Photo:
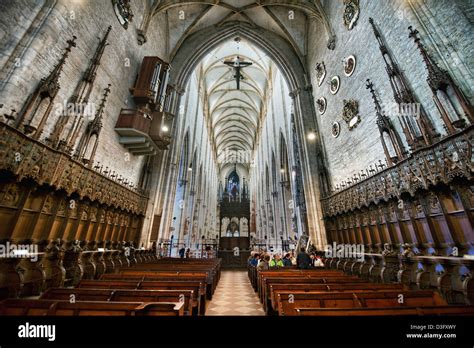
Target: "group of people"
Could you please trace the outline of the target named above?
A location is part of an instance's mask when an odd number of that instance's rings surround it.
[[[252,252],[248,260],[248,265],[255,266],[257,270],[262,271],[279,268],[296,266],[296,268],[301,269],[320,268],[325,266],[321,257],[315,253],[308,254],[303,246],[295,258],[293,251],[285,254],[283,258],[277,253],[271,255],[265,252]]]

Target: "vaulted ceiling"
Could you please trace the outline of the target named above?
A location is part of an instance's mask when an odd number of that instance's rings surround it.
[[[261,50],[252,43],[242,38],[238,44],[235,37],[212,48],[196,67],[203,93],[204,114],[211,132],[217,160],[222,172],[227,163],[237,160],[232,154],[245,154],[247,162],[251,161],[259,132],[259,126],[265,114],[272,78],[277,68],[270,58]],[[202,0],[198,1],[174,0],[149,0],[147,14],[140,26],[139,35],[145,36],[152,18],[159,17],[158,23],[166,25],[165,44],[167,54],[165,58],[171,62],[188,38],[205,41],[207,37],[198,35],[210,27],[224,30],[227,25],[233,26],[237,23],[243,23],[243,28],[263,28],[286,40],[304,67],[308,49],[307,33],[310,21],[321,21],[326,32],[320,33],[328,38],[328,47],[332,47],[336,40],[320,0],[301,0],[297,1],[271,0]],[[254,64],[242,70],[243,79],[240,90],[236,90],[235,72],[232,68],[224,64],[224,60],[234,60],[237,56]]]
[[[221,166],[236,162],[250,161],[252,156],[259,125],[265,112],[266,101],[269,95],[269,89],[271,85],[272,75],[276,67],[269,57],[251,43],[242,38],[234,38],[234,40],[227,41],[208,53],[197,68],[201,81],[201,85],[204,90],[204,102],[211,125],[213,141],[215,145],[217,160]],[[237,89],[234,68],[224,64],[224,61],[234,61],[238,55],[241,61],[251,62],[253,64],[241,70],[242,79],[239,90]]]
[[[333,30],[330,25],[320,0],[300,0],[296,1],[274,0],[261,0],[257,1],[247,0],[196,0],[192,1],[180,0],[149,0],[148,11],[140,28],[146,32],[151,18],[155,16],[164,16],[163,20],[168,24],[168,32],[167,45],[170,61],[187,37],[196,32],[209,26],[221,27],[231,22],[244,22],[253,27],[261,27],[277,34],[289,42],[303,62],[307,51],[307,28],[309,21],[315,20],[323,23],[326,32],[321,34],[328,37],[328,43],[335,39]]]

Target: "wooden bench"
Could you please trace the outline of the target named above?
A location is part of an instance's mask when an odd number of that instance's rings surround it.
[[[251,284],[254,290],[257,291],[257,272],[258,272],[255,266],[250,265],[249,264],[247,268],[248,272],[248,276]]]
[[[106,280],[84,280],[79,283],[77,288],[100,289],[119,289],[148,290],[173,290],[182,291],[189,290],[193,291],[194,301],[197,305],[197,310],[199,315],[205,315],[206,306],[205,283],[201,282],[191,281],[145,281],[123,280],[116,280],[112,281]]]
[[[0,302],[0,315],[9,316],[182,316],[184,313],[184,302],[178,302],[173,303],[163,302],[158,303],[152,302],[145,303],[141,302],[114,302],[96,301],[92,302],[84,301],[80,301],[73,303],[69,301],[53,300],[8,299]]]
[[[268,309],[269,314],[278,313],[278,308],[275,296],[276,292],[318,292],[350,292],[373,291],[379,291],[400,290],[398,291],[409,290],[402,284],[389,284],[367,283],[356,283],[334,284],[326,285],[328,284],[280,284],[270,284],[270,289],[269,294],[271,306]]]
[[[278,314],[282,316],[290,315],[297,315],[295,308],[365,308],[408,307],[418,307],[445,306],[447,304],[438,293],[429,290],[409,291],[371,291],[349,292],[308,292],[284,291],[278,290],[275,295],[278,308]],[[402,296],[403,301],[399,301]]]
[[[141,290],[107,289],[98,289],[78,288],[74,289],[60,288],[51,288],[41,295],[40,299],[56,300],[79,301],[100,301],[123,302],[184,302],[184,315],[193,315],[193,307],[196,309],[194,314],[197,315],[198,311],[198,304],[194,299],[193,290]]]
[[[267,279],[292,279],[289,283],[294,282],[295,279],[317,279],[328,278],[353,279],[357,281],[361,279],[355,276],[348,276],[337,270],[336,273],[316,272],[310,272],[304,271],[302,272],[286,272],[281,274],[270,272],[271,273],[263,272],[259,272],[258,279],[258,289],[259,297],[262,298],[265,291]],[[360,280],[364,282],[367,282],[367,280]]]
[[[167,271],[171,270],[180,271],[198,271],[208,272],[209,276],[212,280],[215,288],[220,278],[221,263],[220,259],[205,260],[195,259],[190,260],[182,259],[167,259],[151,263],[143,264],[138,264],[132,265],[128,267],[121,267],[120,270],[134,269],[135,270],[156,270]]]
[[[300,278],[296,277],[278,278],[264,278],[262,287],[261,292],[261,301],[264,307],[264,310],[267,311],[268,306],[271,305],[269,297],[270,288],[271,284],[292,284],[296,283],[315,284],[345,284],[362,283],[367,284],[367,281],[356,277],[338,277],[312,278]]]
[[[419,316],[428,315],[432,316],[436,315],[441,316],[449,315],[466,316],[474,316],[474,306],[451,305],[449,306],[415,307],[405,307],[365,308],[296,308],[295,310],[298,316],[323,316],[325,317],[354,316],[358,317],[363,316]]]
[[[261,287],[263,279],[267,277],[278,277],[282,278],[289,277],[302,277],[306,278],[311,277],[318,277],[333,276],[348,277],[341,271],[337,270],[315,269],[308,270],[280,268],[275,270],[265,271],[257,271],[256,279],[255,282],[257,286],[257,291]]]
[[[151,264],[140,264],[134,265],[130,267],[121,267],[116,269],[114,273],[119,273],[123,271],[131,270],[138,271],[170,271],[193,272],[203,272],[207,273],[210,278],[217,278],[217,272],[216,268],[212,267],[208,267],[203,265],[185,264],[168,264],[155,263]]]
[[[100,280],[113,280],[111,281],[120,280],[149,281],[177,281],[184,280],[204,282],[205,286],[205,293],[208,300],[212,299],[213,292],[213,288],[212,284],[209,284],[205,275],[194,275],[183,273],[171,272],[167,273],[159,272],[144,272],[138,271],[136,272],[127,272],[124,274],[105,274],[101,276]]]

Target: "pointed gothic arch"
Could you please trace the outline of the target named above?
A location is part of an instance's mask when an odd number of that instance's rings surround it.
[[[174,73],[171,78],[171,83],[176,86],[178,90],[183,90],[201,60],[212,50],[224,42],[240,37],[255,45],[260,49],[273,61],[280,71],[287,85],[294,105],[294,129],[301,143],[300,150],[300,186],[305,188],[300,190],[313,198],[307,200],[306,205],[307,210],[311,212],[308,219],[305,214],[298,217],[302,219],[299,225],[303,226],[304,234],[312,234],[315,240],[325,240],[325,227],[323,223],[321,207],[318,201],[321,197],[319,177],[309,174],[320,172],[319,165],[322,161],[312,161],[308,159],[324,155],[320,152],[321,146],[319,137],[311,144],[306,144],[306,138],[302,132],[311,128],[315,128],[313,98],[311,90],[306,88],[307,84],[307,71],[305,66],[289,43],[274,33],[261,27],[253,27],[243,22],[230,22],[218,28],[214,27],[207,27],[190,34],[183,42],[171,61]],[[318,129],[314,129],[318,135]]]

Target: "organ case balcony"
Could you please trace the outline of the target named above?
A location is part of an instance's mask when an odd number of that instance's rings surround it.
[[[156,154],[157,150],[167,150],[171,140],[169,133],[172,128],[172,122],[177,104],[176,92],[173,86],[168,85],[170,65],[157,57],[144,57],[135,85],[130,91],[137,106],[137,109],[122,109],[116,124],[115,129],[120,137],[119,142],[130,151],[133,155],[152,155]]]
[[[170,65],[162,60],[158,57],[144,57],[142,63],[139,74],[136,80],[134,87],[129,89],[134,100],[137,105],[142,107],[146,106],[151,110],[156,110],[162,108],[163,106],[166,94],[169,76]]]
[[[140,110],[122,109],[116,124],[115,131],[120,135],[119,143],[128,149],[133,155],[152,155],[156,154],[157,150],[167,150],[169,144],[171,139],[167,134],[170,128],[170,122],[172,117],[169,113],[162,111],[157,111],[150,114]]]
[[[151,138],[149,134],[152,120],[150,115],[139,110],[127,109],[122,109],[120,113],[119,117],[115,126],[115,130],[119,135],[119,143],[128,149],[133,155],[154,155],[158,149],[158,147]]]

